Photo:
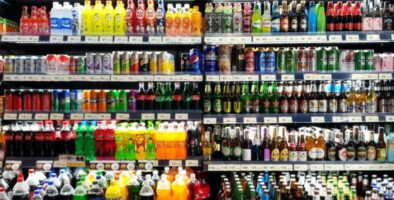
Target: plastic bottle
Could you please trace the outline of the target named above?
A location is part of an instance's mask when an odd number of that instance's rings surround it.
[[[174,159],[186,159],[187,155],[187,134],[183,122],[182,122],[178,124],[176,131],[174,135],[174,140],[176,144],[175,148],[174,148],[176,152],[176,158]]]
[[[32,195],[34,191],[35,191],[37,186],[39,185],[39,181],[38,180],[34,174],[34,169],[29,169],[28,173],[28,177],[27,177],[26,181],[25,181],[29,188],[29,191],[31,192],[31,196]]]
[[[54,157],[56,155],[55,152],[54,148],[55,148],[56,133],[53,124],[53,122],[48,120],[49,121],[45,121],[44,134],[44,145],[46,156],[50,157]]]
[[[117,181],[116,180],[112,180],[109,187],[108,188],[106,192],[105,197],[107,199],[121,199],[122,197],[121,188],[119,186]]]
[[[59,193],[56,187],[52,181],[49,181],[48,185],[46,189],[46,196],[43,198],[46,200],[57,200],[59,195]]]
[[[173,36],[174,34],[174,24],[175,16],[173,4],[167,4],[167,11],[165,17],[166,26],[165,31],[166,29],[166,35],[169,36]]]
[[[241,3],[234,3],[233,13],[233,20],[232,18],[233,23],[232,28],[233,26],[233,32],[236,33],[242,33],[243,31],[243,20],[242,11],[242,7]]]
[[[187,188],[185,183],[180,175],[176,175],[176,179],[175,180],[172,184],[171,186],[172,190],[172,199],[185,200],[187,199]]]
[[[317,17],[316,14],[316,7],[315,3],[311,1],[309,4],[308,15],[308,31],[311,32],[315,32],[317,31],[316,18]]]
[[[40,191],[39,190],[35,190],[34,193],[33,197],[32,195],[32,200],[43,200],[43,198]],[[0,197],[0,199],[4,200],[3,199],[3,198]],[[8,200],[8,197],[7,198]]]
[[[123,2],[120,0],[118,0],[117,3],[114,13],[114,31],[115,35],[124,35],[126,32],[126,10],[125,10]]]
[[[84,35],[88,35],[92,33],[93,31],[93,10],[91,5],[90,4],[90,0],[85,0],[84,6],[82,10],[81,16],[82,20],[81,26],[82,26],[81,30],[81,34]]]
[[[82,17],[81,15],[83,7],[82,7],[80,3],[74,3],[74,7],[72,9],[72,35],[79,35],[81,34],[82,26]]]
[[[222,29],[223,33],[232,33],[233,27],[232,28],[233,22],[232,24],[233,16],[232,5],[229,3],[225,3],[224,10],[223,8],[222,23]]]
[[[38,11],[36,6],[32,6],[31,9],[30,25],[30,29],[29,31],[31,35],[38,35],[39,32],[38,31],[39,20]]]
[[[60,186],[63,187],[66,181],[70,183],[70,181],[69,177],[66,173],[64,169],[62,169],[61,168],[60,173],[58,177],[58,181],[60,182]]]
[[[22,8],[22,12],[20,20],[20,32],[23,34],[29,34],[30,22],[30,17],[28,12],[28,8],[27,6],[23,6]]]
[[[196,178],[195,174],[193,173],[191,174],[190,175],[190,179],[187,185],[191,199],[202,199],[200,192],[200,183]]]
[[[183,15],[181,10],[182,8],[181,4],[178,3],[177,5],[176,3],[174,15],[173,28],[173,32],[175,36],[179,36],[181,34],[182,28],[182,19]]]
[[[116,146],[115,159],[118,160],[123,160],[126,158],[125,151],[125,139],[124,141],[126,129],[126,124],[122,123],[120,124],[118,124],[118,126],[115,131],[115,138]]]
[[[61,190],[60,191],[60,198],[63,200],[72,200],[73,198],[73,194],[74,196],[75,191],[71,184],[70,185],[70,180],[68,179],[64,179],[64,184]]]
[[[222,24],[223,7],[221,3],[217,3],[216,5],[215,3],[215,8],[213,13],[213,17],[212,32],[215,33],[221,33],[222,31]]]
[[[2,174],[0,174],[0,188],[5,188],[3,189],[8,190],[9,186],[9,185],[4,179]]]
[[[85,188],[83,187],[82,182],[78,182],[77,185],[76,189],[75,187],[74,197],[73,195],[73,200],[87,200],[87,192]]]
[[[139,193],[139,196],[141,200],[143,199],[144,200],[154,200],[154,191],[151,186],[150,181],[152,180],[148,179],[146,180],[145,180],[141,189]]]
[[[58,189],[61,189],[61,184],[59,180],[56,175],[56,173],[50,173],[50,176],[48,180],[51,181],[52,181],[53,185]]]
[[[96,152],[96,156],[97,158],[102,157],[105,155],[104,136],[105,125],[103,124],[106,122],[102,121],[98,121],[97,124],[97,128],[95,130],[95,136]]]
[[[156,13],[154,9],[154,5],[153,0],[148,0],[147,3],[147,8],[145,14],[146,32],[154,34],[156,31],[155,32],[156,24]]]
[[[152,120],[151,122],[150,120],[148,123],[148,129],[147,129],[145,134],[146,148],[146,159],[149,160],[156,160],[156,155],[154,139],[155,137],[155,131]]]
[[[72,29],[73,27],[73,22],[72,7],[69,2],[64,2],[63,4],[63,8],[61,11],[61,35],[72,35],[73,31]]]
[[[190,10],[190,5],[188,4],[184,4],[186,5],[182,8],[181,9],[181,27],[181,35],[186,36],[190,36],[191,34],[191,28],[192,18]]]
[[[99,186],[97,181],[94,181],[92,187],[89,189],[88,194],[88,200],[104,200],[104,196],[103,189]]]
[[[317,18],[317,32],[325,32],[326,30],[326,18],[325,13],[324,2],[319,2],[316,6],[316,10],[317,10],[316,14]]]
[[[47,12],[46,7],[47,6],[41,6],[41,8],[39,10],[39,16],[38,33],[41,35],[49,35],[49,21]]]
[[[50,24],[51,22],[50,31],[51,35],[60,35],[61,33],[61,12],[62,6],[58,3],[60,2],[53,2],[53,5],[50,14]]]
[[[97,181],[99,186],[105,190],[107,188],[107,184],[104,178],[100,175],[96,176],[96,181]]]
[[[177,159],[177,155],[176,142],[175,137],[176,139],[176,133],[174,127],[174,123],[173,125],[172,123],[168,125],[168,129],[164,131],[164,140],[166,144],[166,149],[165,147],[166,155],[166,159]]]
[[[259,1],[255,1],[254,4],[254,10],[251,19],[251,32],[254,33],[258,33],[262,32],[262,22],[261,7],[261,3]]]
[[[204,12],[205,16],[204,17],[205,23],[204,25],[205,29],[205,33],[212,33],[213,31],[213,7],[212,3],[206,3]]]
[[[145,125],[144,123],[139,123],[138,126],[137,130],[135,131],[135,135],[134,139],[136,147],[136,159],[138,160],[142,160],[146,159],[146,139],[145,134],[146,130]]]
[[[166,23],[166,18],[165,20],[166,13],[164,8],[164,4],[163,0],[158,0],[158,7],[156,11],[156,32],[160,34],[162,34],[166,33],[165,29]]]
[[[145,16],[145,5],[143,0],[138,0],[138,6],[136,10],[136,33],[145,33],[146,29]]]
[[[3,187],[0,187],[0,199],[3,200],[9,200],[9,199],[5,191],[7,190]]]
[[[100,0],[96,0],[95,2],[95,6],[93,7],[92,18],[92,35],[99,35],[103,34],[104,30],[104,18],[102,17],[106,16],[104,14],[103,5],[102,5]]]
[[[129,181],[127,185],[128,195],[129,193],[129,199],[137,200],[139,196],[139,192],[141,189],[141,185],[139,181],[138,181],[136,176],[132,176]]]
[[[88,127],[85,134],[84,139],[84,152],[87,160],[94,160],[96,159],[95,154],[96,147],[95,144],[95,139],[94,132],[96,127],[96,123],[95,121],[91,121],[91,123]]]
[[[60,131],[60,137],[57,141],[56,143],[57,153],[60,154],[71,154],[75,152],[75,146],[74,148],[75,141],[72,140],[71,131],[69,121],[63,121],[62,123],[62,127]]]
[[[133,33],[136,31],[136,12],[135,5],[133,1],[134,0],[128,0],[128,3],[126,11],[126,24],[127,32],[128,34]]]
[[[103,28],[104,35],[113,35],[114,31],[114,9],[112,5],[112,1],[111,0],[107,0],[106,3],[105,8],[104,6],[104,11],[102,12],[104,16],[101,17],[104,23],[102,24],[104,25]]]
[[[167,175],[163,174],[162,173],[160,181],[157,184],[156,192],[157,196],[157,200],[166,200],[171,199],[171,184],[167,179]]]
[[[25,200],[29,198],[29,194],[28,187],[25,186],[26,183],[24,182],[23,177],[18,177],[17,182],[13,188],[12,195],[14,200],[15,199],[21,199]]]

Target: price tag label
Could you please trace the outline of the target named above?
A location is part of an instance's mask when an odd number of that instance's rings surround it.
[[[67,38],[67,42],[70,43],[80,43],[81,41],[81,37],[79,36],[68,36]]]
[[[368,122],[379,122],[379,117],[375,115],[368,115],[370,116],[365,116],[365,121]]]
[[[102,113],[98,114],[98,119],[103,120],[110,120],[111,118],[111,114],[109,113]]]
[[[1,37],[1,41],[6,42],[13,42],[18,41],[17,38],[17,36],[9,36],[5,35]]]
[[[70,115],[70,119],[77,120],[83,120],[84,118],[84,114],[82,113],[71,113]]]
[[[234,76],[232,75],[220,75],[220,81],[223,82],[231,81],[235,81]]]
[[[276,75],[261,75],[261,80],[264,81],[275,81],[276,79]]]
[[[5,113],[4,116],[4,120],[17,120],[17,115],[18,117],[17,113]]]
[[[285,74],[281,75],[281,80],[284,81],[294,81],[295,80],[295,76],[291,74]]]
[[[306,164],[294,164],[293,169],[294,167],[294,171],[308,171],[308,165]]]
[[[342,164],[325,164],[324,167],[325,170],[328,171],[343,171],[344,169],[344,165]]]
[[[171,114],[167,113],[158,113],[157,115],[157,119],[160,120],[170,120],[171,118]]]
[[[278,123],[277,117],[264,117],[264,123],[269,124],[273,124]]]
[[[394,122],[394,115],[389,115],[385,116],[385,121],[388,122]]]
[[[100,43],[113,43],[113,37],[111,36],[100,36]]]
[[[116,119],[119,120],[129,120],[130,119],[130,115],[127,113],[117,113],[116,115]]]
[[[203,121],[204,124],[216,124],[217,122],[217,118],[204,118]]]
[[[353,80],[377,80],[379,77],[377,73],[373,74],[374,73],[370,73],[366,74],[352,74],[352,76],[351,76]]]
[[[382,80],[391,80],[392,78],[392,74],[390,73],[380,73],[379,75],[379,79]]]
[[[186,160],[185,163],[186,166],[193,167],[198,167],[199,165],[199,160]]]
[[[49,115],[48,113],[36,113],[34,117],[35,120],[47,120]]]
[[[350,171],[361,170],[361,169],[363,165],[364,164],[344,164],[344,169],[348,171]]]
[[[279,118],[279,123],[293,123],[292,117],[279,117],[278,120]]]
[[[37,160],[36,163],[36,168],[39,169],[43,170],[47,172],[51,170],[49,169],[51,169],[53,165],[53,161],[47,160]]]
[[[219,165],[213,164],[208,164],[208,171],[221,171],[221,169]]]
[[[50,36],[50,43],[62,43],[63,41],[63,36]]]
[[[115,36],[114,39],[114,43],[128,43],[128,37],[126,36]]]
[[[155,118],[155,114],[153,113],[145,113],[141,114],[141,119],[144,120],[154,120]]]
[[[366,36],[366,40],[369,41],[376,41],[380,40],[380,35],[378,34],[367,34]]]
[[[243,123],[246,124],[256,124],[257,122],[257,121],[256,117],[244,117],[243,119]]]
[[[223,124],[235,124],[236,122],[236,118],[232,117],[226,117],[228,118],[223,118]]]
[[[310,170],[313,171],[323,171],[324,169],[324,165],[322,164],[310,164]]]
[[[85,36],[85,42],[88,43],[98,43],[99,39],[97,36]]]
[[[169,166],[175,166],[179,167],[182,166],[182,160],[169,160]]]
[[[179,113],[175,114],[175,120],[188,120],[189,118],[187,113]]]
[[[26,42],[30,42],[34,43],[39,42],[39,36],[25,36],[26,41],[25,39]]]
[[[311,117],[311,122],[314,123],[324,123],[325,121],[324,117],[320,116],[316,116],[318,117]]]
[[[306,81],[313,80],[319,80],[319,75],[317,74],[304,74],[304,80],[308,80]]]
[[[143,37],[139,36],[130,36],[129,39],[129,43],[134,44],[139,44],[143,43]]]
[[[350,34],[345,36],[347,42],[348,41],[353,42],[357,42],[361,39],[359,39],[359,35],[354,34]]]
[[[220,79],[219,75],[207,75],[206,78],[207,81],[210,82],[214,82],[220,80]]]
[[[346,122],[347,121],[347,117],[335,116],[334,117],[333,115],[332,120],[334,123],[339,123]]]
[[[362,117],[360,116],[349,116],[348,119],[348,121],[353,123],[362,122]]]
[[[88,120],[95,120],[99,118],[97,113],[85,113],[85,119]]]
[[[32,120],[32,113],[20,113],[18,117],[19,120]]]
[[[162,37],[152,36],[150,36],[148,41],[150,42],[148,43],[162,43]]]
[[[330,42],[342,42],[342,35],[329,35],[328,38]]]

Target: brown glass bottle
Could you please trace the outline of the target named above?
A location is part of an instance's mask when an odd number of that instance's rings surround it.
[[[328,111],[327,107],[328,109],[327,99],[327,95],[325,89],[325,83],[323,82],[321,82],[319,86],[319,90],[318,103],[318,112],[321,113],[325,113]]]
[[[326,146],[327,152],[326,150],[327,160],[334,161],[337,159],[337,151],[335,141],[335,132],[331,131],[329,135],[328,142],[327,140]]]
[[[306,87],[305,82],[302,82],[301,91],[301,93],[298,99],[299,108],[299,112],[302,113],[307,113],[308,111],[308,101]]]
[[[308,129],[306,133],[307,133],[306,144],[306,149],[308,157],[308,160],[314,160],[316,159],[316,155],[315,140],[315,136],[312,130],[310,129]]]
[[[378,132],[379,136],[378,137],[378,143],[376,144],[377,160],[380,161],[385,161],[386,159],[386,144],[384,138],[384,129],[383,127],[379,127]]]
[[[344,82],[341,82],[341,87],[340,92],[338,97],[337,95],[338,103],[338,112],[340,113],[344,113],[348,111],[348,107],[347,96],[346,97],[345,91]]]
[[[280,112],[283,113],[288,113],[289,111],[289,99],[286,91],[287,85],[286,83],[283,83],[283,87],[280,98]]]
[[[275,126],[272,130],[273,130],[272,137],[273,140],[271,144],[271,161],[279,161],[280,156],[280,152],[278,143],[277,138],[277,131]]]
[[[328,112],[331,113],[337,113],[338,111],[338,104],[334,87],[334,83],[332,80],[331,85],[331,90],[327,98],[328,108]]]
[[[223,111],[226,115],[227,114],[231,113],[232,107],[232,103],[231,99],[232,99],[231,95],[230,86],[230,82],[226,82],[225,85],[223,99]]]
[[[292,90],[291,95],[289,99],[289,107],[290,113],[298,113],[299,105],[299,103],[297,94],[296,83],[295,85],[293,81],[292,86]]]
[[[374,131],[370,131],[369,142],[367,144],[367,160],[371,161],[376,160],[376,145],[374,141],[375,134]]]
[[[317,113],[318,111],[318,96],[317,87],[315,82],[312,82],[311,86],[311,90],[308,96],[308,104],[309,112],[312,113]]]
[[[250,138],[249,137],[249,130],[245,130],[244,133],[244,137],[242,145],[242,160],[249,161],[251,160],[252,150],[252,142]]]
[[[280,32],[288,32],[289,30],[289,19],[288,12],[287,1],[282,1],[282,13],[280,17]]]
[[[324,134],[323,130],[320,130],[319,133],[318,137],[315,143],[316,159],[314,160],[323,160],[325,159],[326,145],[324,138]]]
[[[264,161],[270,161],[271,153],[270,142],[268,132],[268,128],[266,127],[264,128],[263,129],[263,139],[262,148],[261,146],[262,150],[261,149],[262,156],[260,157],[262,157]]]
[[[282,135],[281,141],[279,147],[280,152],[280,156],[279,160],[282,161],[288,161],[289,157],[288,147],[287,143],[286,132],[286,127],[279,127],[279,134]]]
[[[241,113],[241,100],[240,95],[241,91],[240,84],[237,82],[236,81],[234,88],[235,88],[233,93],[232,102],[232,107],[233,105],[232,111],[237,114]]]
[[[348,134],[348,138],[344,146],[345,146],[347,155],[347,159],[348,161],[352,161],[355,160],[356,154],[356,144],[354,138],[354,134],[352,130],[346,130],[347,134]]]
[[[360,161],[365,161],[367,158],[367,147],[365,143],[364,137],[364,133],[366,132],[360,133],[358,133],[359,131],[358,127],[355,127],[355,132],[357,132],[356,135],[358,135],[358,139],[356,153],[356,159]]]
[[[289,142],[288,153],[289,161],[297,161],[298,159],[297,150],[297,146],[295,137],[294,133],[290,132],[289,135]]]
[[[298,139],[297,150],[297,160],[300,161],[307,161],[307,153],[305,139],[305,135],[303,134],[301,135],[300,135]]]

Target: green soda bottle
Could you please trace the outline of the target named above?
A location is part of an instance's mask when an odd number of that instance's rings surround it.
[[[116,129],[115,132],[115,140],[116,146],[115,159],[118,160],[124,160],[126,157],[124,142],[124,135],[126,131],[127,128],[126,123],[120,123]]]
[[[259,1],[255,1],[254,4],[254,9],[251,20],[252,32],[253,33],[258,33],[262,32],[262,20],[261,7],[261,3]]]
[[[128,200],[139,200],[139,194],[141,187],[141,185],[139,181],[138,181],[136,176],[133,176],[130,180],[127,186],[129,196]]]
[[[76,149],[75,154],[78,155],[84,155],[84,135],[86,128],[86,123],[87,122],[83,121],[79,123],[75,131],[76,132],[75,147]]]
[[[96,155],[95,137],[94,133],[96,126],[96,122],[94,121],[92,121],[90,125],[87,127],[84,138],[85,144],[84,152],[87,160],[94,160],[96,159],[95,155]]]
[[[146,154],[146,159],[149,160],[155,160],[156,158],[155,145],[153,141],[153,136],[155,129],[152,121],[148,121],[148,128],[146,134],[147,147]]]
[[[125,154],[126,160],[136,160],[136,149],[135,142],[133,138],[133,132],[135,132],[137,128],[137,123],[131,123],[133,124],[129,124],[129,125],[126,131],[125,130],[126,135],[124,135],[125,143]]]
[[[77,186],[74,193],[73,200],[87,200],[87,192],[85,188],[83,187],[82,182],[79,182],[78,181]]]

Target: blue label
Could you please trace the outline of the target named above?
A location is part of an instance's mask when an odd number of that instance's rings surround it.
[[[50,18],[51,24],[51,28],[59,29],[60,28],[59,25],[59,19],[57,18]]]
[[[72,25],[71,20],[70,18],[62,18],[61,21],[61,27],[64,29],[72,29]]]

